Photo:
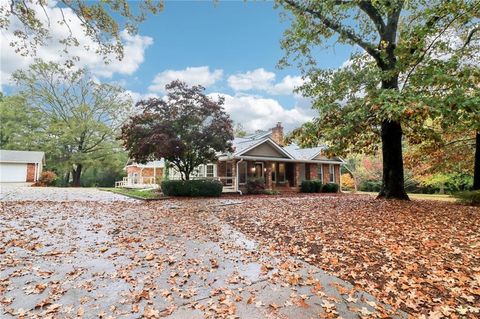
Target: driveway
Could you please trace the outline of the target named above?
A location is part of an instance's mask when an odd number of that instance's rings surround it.
[[[22,184],[0,183],[0,200],[3,201],[91,201],[100,202],[123,201],[134,201],[127,197],[109,192],[105,191],[101,191],[95,188],[76,188],[46,187],[31,187],[27,184]]]
[[[0,316],[7,318],[19,317],[106,318],[307,318],[377,318],[390,312],[371,296],[354,288],[348,283],[327,274],[318,268],[276,253],[274,247],[260,245],[217,219],[217,213],[230,205],[239,204],[237,200],[172,200],[147,203],[129,200],[96,190],[82,189],[29,188],[10,192],[1,202],[0,231]]]

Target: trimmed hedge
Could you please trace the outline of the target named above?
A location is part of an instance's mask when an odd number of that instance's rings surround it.
[[[264,194],[265,192],[265,182],[263,178],[249,178],[247,181],[246,186],[247,194]]]
[[[199,196],[212,197],[217,197],[221,195],[223,187],[223,185],[220,181],[212,180],[166,180],[161,182],[161,188],[165,196],[184,196],[195,197]]]
[[[461,203],[466,205],[479,206],[480,206],[480,190],[475,190],[477,191],[467,191],[455,193],[453,196]]]
[[[335,183],[328,183],[322,186],[322,192],[327,193],[337,193],[339,189],[339,185]]]
[[[322,189],[322,184],[320,180],[306,180],[302,181],[300,189],[302,193],[319,193]]]

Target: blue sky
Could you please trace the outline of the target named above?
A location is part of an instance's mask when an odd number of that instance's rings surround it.
[[[90,69],[98,80],[108,82],[116,82],[124,86],[137,99],[153,95],[162,96],[162,86],[174,78],[180,78],[190,84],[202,84],[212,96],[221,95],[226,98],[226,108],[236,123],[240,121],[247,130],[266,129],[278,121],[284,122],[287,129],[291,129],[310,119],[316,113],[309,108],[309,101],[292,93],[292,89],[300,82],[299,72],[294,67],[280,70],[275,66],[283,54],[279,43],[290,22],[281,19],[279,10],[273,8],[273,2],[260,1],[256,2],[232,1],[215,3],[211,1],[194,2],[180,1],[167,1],[163,12],[156,16],[152,16],[140,26],[138,35],[134,36],[124,35],[126,51],[125,59],[120,62],[116,61],[105,67],[99,57],[94,56],[92,52],[73,52],[81,57],[82,65]],[[337,68],[350,57],[351,47],[337,46],[333,49],[326,49],[318,52],[318,66],[325,68]],[[21,60],[2,45],[2,89],[7,92],[13,89],[6,79],[14,69],[27,67],[31,59]],[[54,58],[59,45],[52,41],[50,46],[39,53],[40,57]],[[57,8],[52,4],[49,9],[54,16]],[[54,29],[60,36],[62,31]]]

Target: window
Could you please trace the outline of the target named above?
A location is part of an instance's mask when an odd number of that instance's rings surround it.
[[[239,172],[238,171],[239,180],[239,184],[245,184],[247,180],[247,164],[246,162],[242,162],[238,164],[238,168]]]
[[[318,164],[317,167],[317,176],[319,180],[323,183],[323,166],[322,164]]]
[[[214,177],[214,164],[207,164],[206,167],[206,177]]]
[[[332,183],[336,182],[335,181],[335,174],[334,165],[330,164],[329,167],[329,181]]]
[[[276,182],[276,164],[274,163],[272,163],[271,168],[271,176],[272,182]]]
[[[286,175],[285,172],[285,163],[279,163],[278,168],[278,181],[281,182],[285,182]]]

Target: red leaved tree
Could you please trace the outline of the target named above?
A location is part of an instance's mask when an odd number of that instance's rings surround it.
[[[167,94],[164,98],[152,98],[138,102],[137,106],[142,108],[142,113],[131,117],[129,121],[123,126],[121,136],[124,146],[129,153],[130,157],[140,163],[144,163],[149,160],[163,158],[171,164],[181,173],[182,179],[188,180],[191,174],[197,166],[211,161],[215,161],[218,153],[232,151],[233,130],[231,118],[223,109],[224,98],[215,100],[205,95],[203,86],[195,86],[189,87],[186,83],[176,80],[165,86]]]

